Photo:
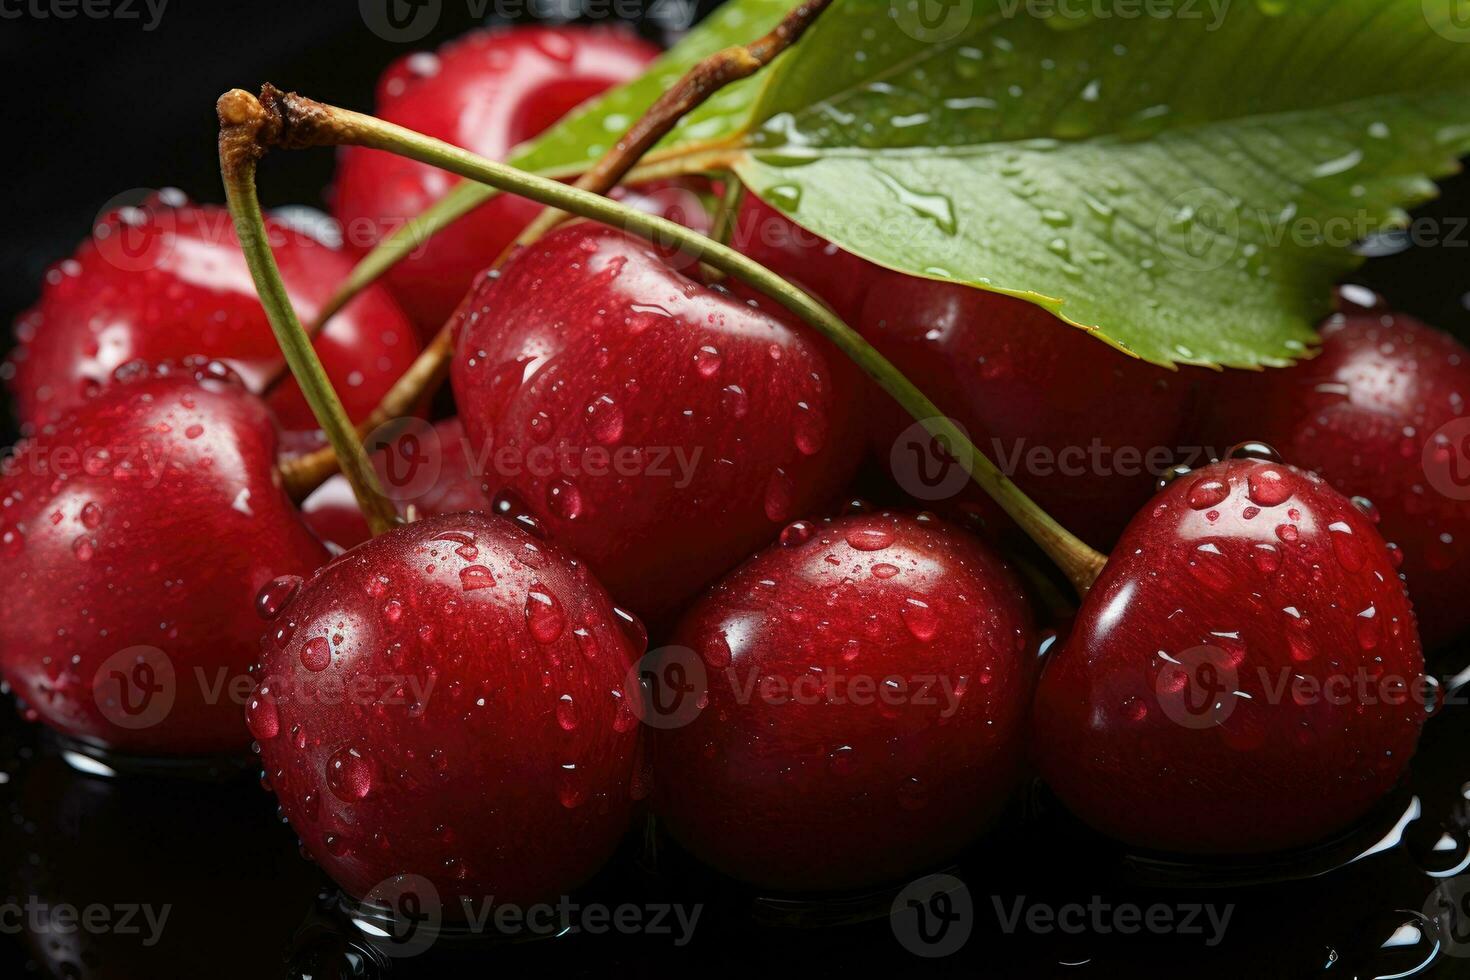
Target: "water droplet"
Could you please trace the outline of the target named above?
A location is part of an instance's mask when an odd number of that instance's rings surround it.
[[[721,396],[721,403],[722,409],[736,419],[743,419],[749,412],[749,399],[742,386],[731,384],[722,389]]]
[[[586,801],[585,792],[578,777],[575,764],[568,763],[561,766],[562,776],[557,794],[561,803],[566,809],[574,809]]]
[[[87,535],[83,534],[74,539],[72,549],[75,556],[78,560],[85,562],[89,561],[95,556],[96,544],[94,539]]]
[[[719,372],[722,361],[721,355],[717,348],[711,345],[703,345],[693,355],[697,371],[702,376],[706,378],[712,377]]]
[[[1284,474],[1279,470],[1267,467],[1254,470],[1248,477],[1248,495],[1253,502],[1263,507],[1273,507],[1284,503],[1291,498],[1292,492]]]
[[[871,574],[875,577],[884,580],[890,579],[896,576],[900,573],[900,569],[896,566],[888,563],[877,563],[872,566],[870,570]]]
[[[575,483],[567,477],[558,477],[549,484],[547,491],[547,503],[550,510],[559,517],[569,521],[578,519],[583,514],[583,498]]]
[[[812,408],[806,400],[796,403],[793,421],[793,435],[796,447],[804,455],[810,456],[820,452],[825,442],[826,434],[826,422],[820,411]]]
[[[767,484],[764,501],[764,509],[768,519],[774,522],[785,522],[790,518],[794,505],[795,488],[792,480],[779,466],[773,472]]]
[[[1193,510],[1205,510],[1217,506],[1226,500],[1230,492],[1229,485],[1223,480],[1210,476],[1199,478],[1188,490],[1188,503]]]
[[[326,768],[327,784],[332,793],[344,802],[352,803],[367,797],[373,788],[374,774],[372,762],[366,754],[353,747],[347,747],[338,750],[329,757]]]
[[[525,621],[533,637],[542,644],[551,644],[562,636],[566,624],[565,615],[559,600],[538,586],[534,585],[528,595],[525,607]]]
[[[318,672],[325,670],[331,664],[331,648],[326,636],[317,636],[307,641],[303,646],[300,653],[300,659],[303,666],[309,671]]]
[[[893,533],[885,529],[877,528],[855,528],[847,532],[845,539],[849,546],[856,550],[866,552],[872,552],[885,549],[893,543],[894,537]]]
[[[302,577],[293,575],[276,577],[261,589],[256,598],[256,610],[261,619],[268,621],[275,619],[293,599],[301,587]]]
[[[927,603],[919,599],[913,597],[906,599],[900,610],[901,617],[909,632],[920,641],[927,642],[937,634],[940,624],[939,616]]]
[[[611,445],[621,439],[624,431],[624,417],[621,409],[610,394],[601,394],[586,405],[585,412],[591,433],[596,440],[605,445]]]
[[[778,542],[783,546],[790,547],[798,546],[805,543],[811,539],[815,533],[815,527],[808,521],[797,521],[790,524],[781,531]]]
[[[1231,447],[1227,454],[1227,459],[1256,460],[1275,463],[1282,463],[1282,457],[1273,447],[1266,443],[1255,441],[1246,441]]]
[[[89,529],[95,529],[100,525],[102,518],[102,509],[94,502],[89,502],[83,506],[80,515],[82,524]]]
[[[274,703],[261,693],[257,693],[246,705],[246,723],[251,734],[257,741],[265,741],[273,739],[279,734],[280,726],[278,711]]]
[[[642,656],[646,651],[648,639],[647,629],[639,618],[634,614],[620,607],[614,607],[613,612],[614,618],[621,630],[633,646],[634,657]]]
[[[571,731],[577,727],[578,719],[572,695],[566,694],[559,698],[556,708],[556,715],[559,726],[566,731]]]
[[[476,564],[460,569],[459,575],[462,590],[467,592],[493,587],[497,584],[490,569],[483,565]]]

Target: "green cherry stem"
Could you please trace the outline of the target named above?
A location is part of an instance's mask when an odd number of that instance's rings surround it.
[[[1107,559],[1066,530],[1032,501],[970,442],[964,432],[863,338],[821,303],[768,269],[727,246],[672,221],[630,207],[600,195],[491,161],[449,144],[363,114],[327,105],[266,85],[261,99],[266,111],[278,117],[274,125],[259,127],[263,136],[290,134],[281,145],[304,146],[349,143],[396,153],[590,220],[600,221],[661,244],[675,246],[704,263],[745,282],[780,303],[833,342],[922,424],[970,474],[976,483],[1010,515],[1066,575],[1081,596],[1087,593]]]
[[[722,244],[728,245],[731,241],[736,228],[739,213],[746,191],[744,184],[733,172],[725,172],[724,177],[724,193],[721,198],[712,223],[710,237]]]
[[[221,97],[216,106],[220,123],[219,150],[222,174],[229,210],[258,294],[280,348],[309,405],[328,438],[372,532],[375,536],[398,524],[396,510],[383,493],[365,451],[290,302],[269,244],[256,188],[257,164],[264,151],[261,130],[278,122],[251,94],[235,89]]]

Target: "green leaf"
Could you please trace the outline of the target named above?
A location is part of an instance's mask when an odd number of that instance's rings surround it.
[[[767,34],[795,6],[796,0],[731,0],[709,15],[684,38],[656,61],[644,76],[586,104],[513,156],[510,162],[520,168],[540,172],[574,172],[598,160],[609,147],[665,91],[673,86],[689,69],[708,56],[730,46],[747,43]],[[751,122],[750,111],[760,79],[759,74],[726,87],[685,118],[659,145],[687,148],[712,139],[738,133]]]
[[[1431,178],[1450,173],[1470,146],[1470,38],[1436,5],[1394,0],[1162,0],[1102,6],[1066,0],[838,0],[792,51],[702,119],[691,119],[662,149],[666,156],[719,145],[743,182],[805,227],[885,266],[1021,296],[1149,361],[1247,367],[1290,363],[1308,351],[1334,282],[1358,263],[1348,246],[1368,234],[1405,221],[1404,209],[1434,195]],[[608,100],[627,115],[658,93],[628,88]],[[604,109],[595,108],[574,122],[585,130]]]

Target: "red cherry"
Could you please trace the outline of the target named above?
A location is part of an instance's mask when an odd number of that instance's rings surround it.
[[[1159,474],[1172,462],[1182,434],[1191,378],[1119,353],[1033,304],[985,290],[880,271],[868,292],[857,328],[946,413],[967,429],[972,442],[1064,526],[1097,547],[1108,548],[1152,492]],[[875,447],[884,465],[899,464],[895,476],[907,491],[939,503],[917,480],[906,435],[914,420],[885,399],[888,409],[875,428]],[[993,516],[1000,513],[965,480],[957,479],[950,495],[962,493],[965,506]]]
[[[276,436],[268,411],[222,364],[198,359],[175,365],[129,364],[89,405],[20,444],[0,480],[0,548],[9,581],[0,598],[0,649],[5,679],[40,720],[66,734],[124,752],[144,754],[208,754],[242,749],[241,700],[259,631],[251,606],[256,593],[276,576],[308,574],[328,557],[275,480]]]
[[[620,627],[606,594],[581,565],[495,516],[464,514],[430,518],[383,534],[337,559],[306,583],[274,622],[290,625],[285,640],[263,640],[263,675],[247,716],[270,781],[307,852],[350,893],[363,899],[389,878],[410,873],[432,881],[450,916],[459,910],[453,896],[494,896],[498,903],[531,903],[564,894],[607,860],[629,823],[638,724],[621,686],[637,651]]]
[[[747,194],[742,203],[731,239],[733,247],[824,301],[848,324],[856,325],[864,299],[879,268],[797,225],[753,194]]]
[[[1470,605],[1464,601],[1464,580],[1470,565],[1470,421],[1465,400],[1470,397],[1470,349],[1407,315],[1344,303],[1345,311],[1331,316],[1322,327],[1322,353],[1289,369],[1259,373],[1227,372],[1208,398],[1206,434],[1220,446],[1251,437],[1274,444],[1291,463],[1320,473],[1342,493],[1368,498],[1381,516],[1380,533],[1398,546],[1427,649],[1435,649],[1470,629]]]
[[[157,194],[142,206],[110,213],[74,255],[49,270],[40,302],[18,319],[12,386],[22,419],[33,424],[52,420],[78,406],[123,364],[133,360],[163,361],[198,355],[226,360],[255,391],[281,364],[279,350],[257,295],[227,211],[219,207],[189,205],[176,191]],[[416,335],[385,290],[371,287],[332,319],[314,344],[328,375],[353,420],[365,418],[419,352]],[[294,307],[302,320],[312,319],[354,265],[349,256],[278,220],[267,219],[273,250]],[[315,431],[317,425],[295,382],[287,376],[268,399],[283,428]]]
[[[1425,714],[1422,653],[1410,605],[1382,538],[1360,509],[1313,474],[1261,459],[1231,459],[1173,481],[1130,525],[1077,616],[1071,635],[1045,666],[1034,707],[1034,745],[1041,774],[1071,810],[1098,830],[1145,848],[1197,853],[1268,852],[1315,842],[1354,823],[1390,790],[1409,764]]]
[[[410,504],[423,517],[477,510],[490,512],[491,502],[482,489],[479,462],[468,453],[463,427],[456,417],[428,425],[416,426],[396,439],[392,445],[374,453],[372,458],[385,492],[404,512]],[[372,536],[346,478],[338,474],[327,481],[302,503],[303,516],[319,537],[345,550],[368,539]]]
[[[611,228],[586,222],[563,227],[480,283],[461,309],[460,343],[450,376],[471,447],[482,447],[489,490],[512,489],[557,542],[586,560],[616,598],[645,617],[661,621],[702,586],[774,537],[784,523],[818,507],[841,489],[856,467],[861,449],[851,363],[771,301],[757,301],[749,291],[707,286],[675,269],[672,256]]]
[[[730,875],[765,886],[801,890],[849,888],[895,879],[952,856],[978,835],[1008,799],[1020,769],[1025,712],[1032,688],[1034,639],[1030,616],[1016,581],[1001,561],[969,535],[933,520],[886,513],[852,515],[819,525],[793,523],[775,544],[721,581],[689,611],[672,640],[703,668],[709,691],[698,714],[683,727],[666,727],[653,715],[656,805],[670,832],[696,856]]]
[[[640,76],[659,50],[626,31],[577,27],[527,27],[504,31],[475,31],[448,44],[434,54],[412,54],[388,69],[378,87],[376,116],[454,144],[491,159],[504,160],[515,146],[535,136],[588,97]],[[387,274],[385,281],[426,338],[436,332],[456,307],[478,272],[490,264],[542,207],[515,195],[501,195],[432,238]],[[445,194],[456,180],[441,170],[378,150],[351,147],[343,149],[336,177],[334,212],[342,221],[350,244],[368,249]]]

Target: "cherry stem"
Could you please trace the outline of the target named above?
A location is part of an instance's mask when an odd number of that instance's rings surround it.
[[[722,244],[728,245],[732,239],[738,219],[738,215],[746,193],[745,186],[733,172],[726,172],[724,191],[712,223],[710,237]]]
[[[267,145],[279,141],[282,135],[263,132],[280,124],[281,115],[267,110],[256,97],[239,89],[225,93],[216,104],[220,123],[219,154],[228,207],[256,289],[278,343],[305,398],[329,440],[374,536],[398,524],[396,511],[382,491],[368,457],[291,304],[271,249],[256,188],[256,167]]]
[[[366,115],[322,104],[266,85],[261,101],[281,118],[275,125],[259,127],[265,137],[289,134],[289,145],[335,145],[342,142],[393,152],[588,219],[618,227],[665,246],[677,246],[691,256],[753,286],[791,311],[832,341],[915,418],[1063,571],[1081,596],[1087,592],[1107,559],[1062,527],[1027,496],[971,443],[963,431],[864,339],[820,302],[768,269],[727,246],[674,222],[587,191],[476,156],[462,149]]]
[[[677,83],[663,93],[603,156],[575,182],[576,188],[606,194],[685,116],[726,86],[757,73],[798,40],[831,4],[832,0],[805,0],[795,7],[767,34],[747,44],[731,46],[703,59],[687,71]],[[507,252],[535,243],[567,217],[567,212],[549,208],[540,213],[521,233]]]

